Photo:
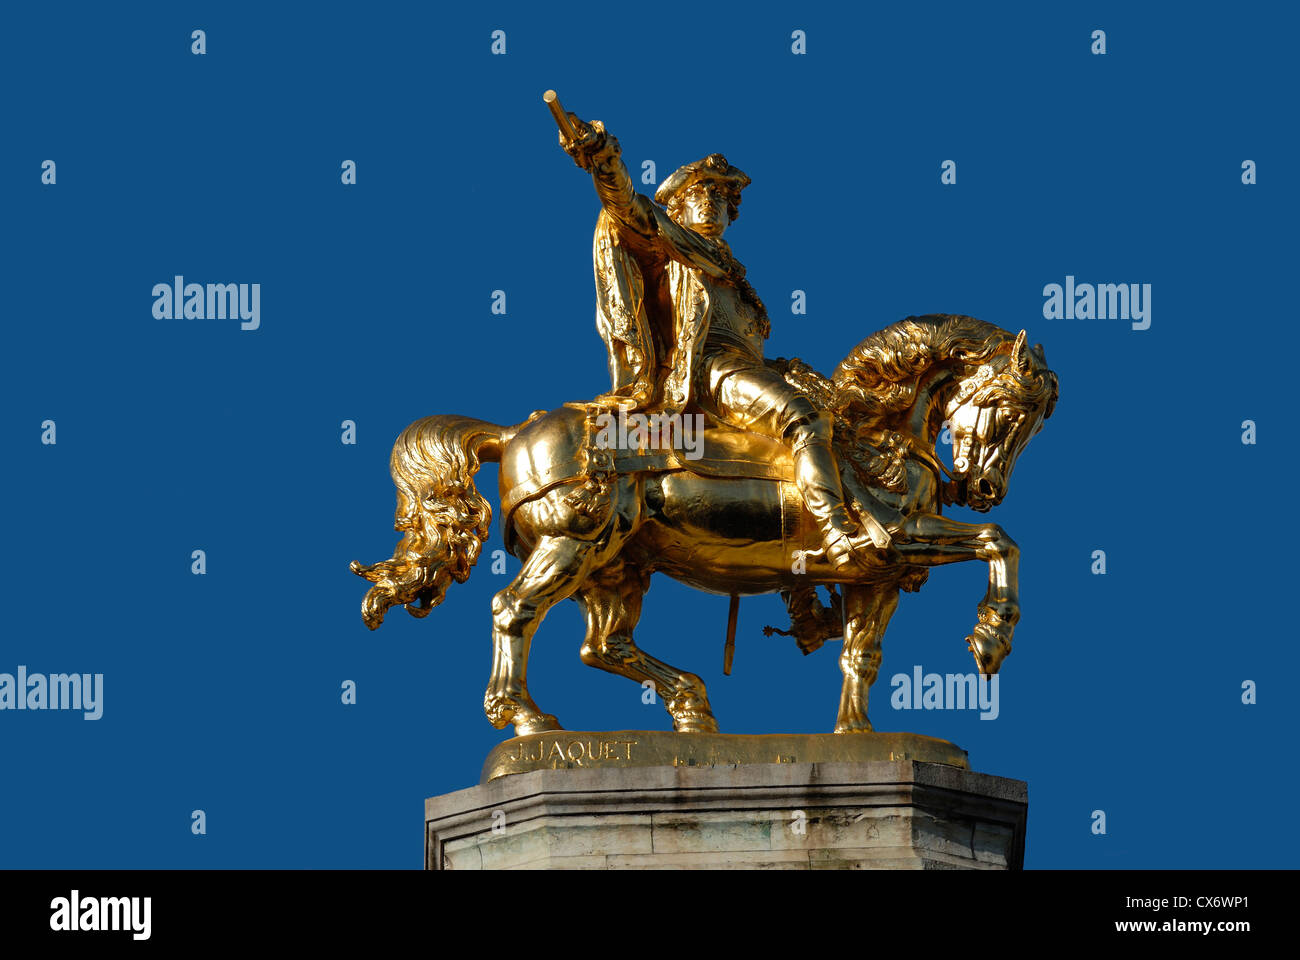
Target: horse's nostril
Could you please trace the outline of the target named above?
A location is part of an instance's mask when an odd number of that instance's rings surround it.
[[[985,479],[980,479],[977,485],[978,492],[985,497],[992,497],[994,491],[989,481]]]

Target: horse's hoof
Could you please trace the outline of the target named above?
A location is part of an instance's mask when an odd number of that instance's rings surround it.
[[[548,714],[542,714],[538,717],[525,721],[515,722],[515,730],[516,736],[520,736],[564,729],[555,716]]]
[[[716,719],[710,715],[692,716],[674,720],[674,730],[679,733],[718,733],[719,729]]]
[[[980,673],[984,675],[993,675],[997,673],[1003,661],[1010,652],[1010,643],[1001,637],[986,635],[981,627],[977,627],[974,633],[966,638],[968,648],[972,653]]]
[[[869,733],[873,732],[873,728],[871,724],[868,720],[864,719],[860,721],[837,723],[833,733],[840,734]]]
[[[497,729],[502,729],[514,719],[517,709],[515,702],[505,696],[489,693],[484,699],[484,712],[492,726]]]

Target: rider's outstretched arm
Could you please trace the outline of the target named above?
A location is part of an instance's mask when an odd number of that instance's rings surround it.
[[[697,268],[716,278],[733,278],[738,270],[743,277],[743,269],[733,260],[724,263],[714,247],[698,234],[675,223],[646,196],[637,192],[621,156],[621,150],[616,138],[606,133],[599,120],[577,128],[586,131],[578,139],[568,141],[561,132],[561,144],[579,166],[590,171],[598,195],[605,209],[620,226],[667,257]]]

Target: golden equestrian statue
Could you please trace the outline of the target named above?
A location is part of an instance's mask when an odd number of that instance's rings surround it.
[[[827,378],[800,361],[762,357],[770,323],[763,305],[723,238],[750,178],[716,152],[671,174],[650,198],[636,192],[612,134],[563,110],[550,90],[546,93],[565,151],[592,177],[601,205],[594,237],[597,327],[610,352],[611,392],[503,426],[463,416],[433,415],[411,424],[396,441],[390,465],[398,496],[395,528],[403,535],[390,560],[351,569],[372,583],[361,609],[371,630],[395,604],[420,618],[441,602],[451,581],[465,582],[488,536],[492,508],[472,482],[481,462],[499,462],[503,539],[523,569],[492,601],[493,665],[484,705],[494,727],[513,723],[518,736],[563,728],[530,697],[526,677],[531,639],[552,604],[573,597],[586,614],[582,662],[657,688],[679,733],[717,733],[703,681],[642,651],[632,638],[652,574],[659,572],[697,588],[733,598],[727,656],[734,636],[736,596],[781,592],[791,615],[791,633],[806,653],[841,635],[843,684],[835,733],[869,732],[868,693],[881,661],[881,641],[901,592],[919,590],[932,566],[970,560],[989,563],[989,584],[967,643],[982,674],[995,674],[1008,653],[1018,616],[1018,546],[996,523],[962,523],[941,516],[942,505],[959,504],[984,512],[1002,501],[1018,456],[1052,412],[1059,389],[1040,344],[961,314],[909,317],[863,339]],[[941,464],[934,447],[945,424],[953,440],[953,468]]]

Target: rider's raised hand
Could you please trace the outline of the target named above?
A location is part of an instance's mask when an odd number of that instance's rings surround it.
[[[573,138],[567,137],[562,130],[559,134],[559,141],[561,146],[574,160],[579,167],[585,170],[589,170],[596,154],[605,148],[614,138],[607,136],[602,121],[593,121],[589,124],[582,121],[573,113],[568,113],[570,123],[578,135]]]

